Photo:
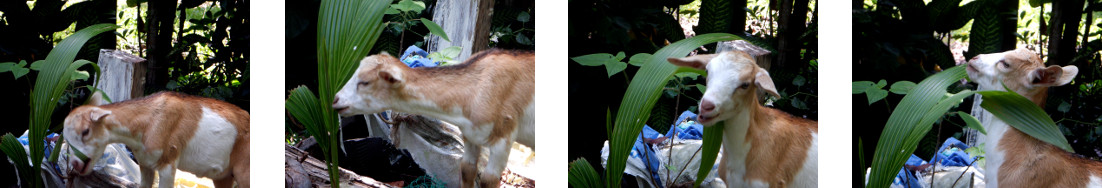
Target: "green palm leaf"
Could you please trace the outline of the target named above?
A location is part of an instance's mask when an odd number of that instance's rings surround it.
[[[1074,151],[1057,126],[1044,110],[1029,100],[1014,92],[1000,91],[981,91],[980,93],[983,97],[982,107],[996,117],[1004,121],[1018,130],[1035,138],[1056,146],[1069,152],[1075,153]]]
[[[868,187],[887,187],[909,156],[914,152],[921,137],[929,131],[933,122],[944,115],[948,109],[975,91],[964,91],[946,98],[946,88],[950,85],[967,76],[963,67],[957,66],[936,74],[922,81],[903,98],[893,111],[881,135],[873,157],[872,170],[869,177]]]

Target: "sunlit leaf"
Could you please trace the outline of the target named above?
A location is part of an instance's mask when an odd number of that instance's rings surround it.
[[[892,84],[890,90],[893,93],[903,95],[907,94],[908,92],[914,88],[917,84],[914,83],[909,81],[899,81]]]
[[[421,21],[428,29],[431,33],[440,37],[446,41],[451,42],[447,35],[444,31],[443,28],[436,23],[426,18],[422,18]]]

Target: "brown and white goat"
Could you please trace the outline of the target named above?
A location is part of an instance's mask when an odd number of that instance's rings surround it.
[[[986,157],[986,182],[988,187],[1102,187],[1102,162],[1085,159],[1046,143],[1021,132],[1000,119],[991,117],[991,121],[981,122],[987,132],[986,142],[984,146]],[[966,69],[969,77],[979,85],[978,90],[992,90],[1005,91],[1003,85],[1040,106],[1044,105],[1049,87],[1064,85],[1071,82],[1078,72],[1078,67],[1071,65],[1063,67],[1054,65],[1046,67],[1037,55],[1026,49],[1018,49],[1000,53],[978,55],[969,61]],[[984,111],[984,116],[993,117],[990,112]]]
[[[141,187],[152,187],[155,172],[161,188],[173,187],[176,169],[213,179],[216,187],[221,188],[233,187],[235,181],[239,187],[249,187],[249,143],[249,113],[231,104],[222,101],[172,92],[161,92],[147,97],[103,105],[88,105],[75,108],[68,115],[64,121],[63,136],[73,149],[89,158],[71,157],[69,162],[78,175],[88,175],[93,171],[92,167],[104,152],[108,143],[124,143],[132,152],[141,170]]]
[[[758,99],[758,91],[763,91],[771,95],[780,97],[767,71],[759,67],[749,55],[740,51],[730,51],[717,54],[699,55],[682,58],[668,58],[669,62],[675,65],[699,69],[707,71],[706,83],[708,87],[699,105],[700,112],[697,119],[702,125],[711,126],[721,121],[725,127],[723,139],[724,154],[719,166],[719,176],[726,182],[728,187],[817,187],[817,122],[795,117],[778,110],[762,106]]]
[[[477,179],[481,187],[497,187],[508,159],[511,145],[515,141],[535,149],[534,120],[535,57],[534,53],[492,49],[476,54],[460,65],[425,68],[410,68],[395,58],[385,53],[370,56],[363,59],[352,77],[337,94],[332,107],[343,116],[378,113],[387,110],[423,115],[451,123],[459,127],[463,137],[465,150],[461,165],[463,181],[462,187],[472,187]],[[477,175],[479,156],[483,149],[489,150],[489,160],[482,175]]]

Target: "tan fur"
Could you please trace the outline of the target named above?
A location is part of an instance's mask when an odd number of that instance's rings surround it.
[[[102,122],[93,122],[92,118],[80,118],[93,116],[92,106],[82,106],[71,111],[66,121],[74,125],[65,128],[78,130],[91,129],[91,137],[101,137],[109,130],[124,127],[134,134],[125,136],[137,138],[142,141],[144,148],[131,148],[136,152],[163,151],[162,157],[157,160],[155,169],[168,165],[174,165],[178,158],[180,150],[185,147],[198,127],[198,122],[202,117],[201,107],[205,106],[217,113],[236,126],[238,135],[234,144],[234,150],[231,155],[230,168],[223,172],[222,177],[214,180],[221,183],[237,181],[240,187],[248,187],[249,169],[249,113],[231,104],[214,99],[198,97],[172,92],[161,92],[147,97],[98,106],[98,108],[112,111]]]
[[[745,179],[759,180],[767,182],[773,187],[788,187],[787,183],[792,181],[796,174],[803,166],[805,160],[818,160],[816,159],[807,159],[807,152],[812,142],[812,133],[817,133],[817,122],[793,116],[779,110],[763,106],[757,101],[756,92],[752,92],[754,97],[747,97],[743,100],[753,100],[743,104],[755,104],[751,114],[752,119],[748,130],[746,139],[752,146],[745,162],[747,173]]]
[[[998,180],[997,185],[1001,187],[1083,187],[1088,185],[1090,175],[1102,177],[1102,162],[1085,159],[1032,137],[1017,130],[1010,125],[996,147],[1005,152],[1005,158],[998,171]],[[1019,49],[1005,54],[1003,61],[1009,69],[1001,81],[1009,89],[1027,98],[1039,106],[1044,107],[1049,85],[1033,85],[1041,81],[1036,75],[1038,70],[1048,70],[1061,68],[1055,65],[1046,67],[1037,55],[1025,49]],[[1074,75],[1062,75],[1058,74],[1053,77],[1070,76]],[[969,67],[971,72],[976,69],[973,67]],[[1054,74],[1052,70],[1046,74]]]

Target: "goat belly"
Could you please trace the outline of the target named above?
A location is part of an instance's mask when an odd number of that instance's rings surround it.
[[[216,179],[223,178],[230,174],[229,167],[230,159],[237,133],[235,126],[220,115],[212,111],[206,107],[202,107],[202,119],[198,122],[198,127],[191,139],[189,140],[187,148],[181,152],[178,161],[178,169],[192,173],[198,176]]]

